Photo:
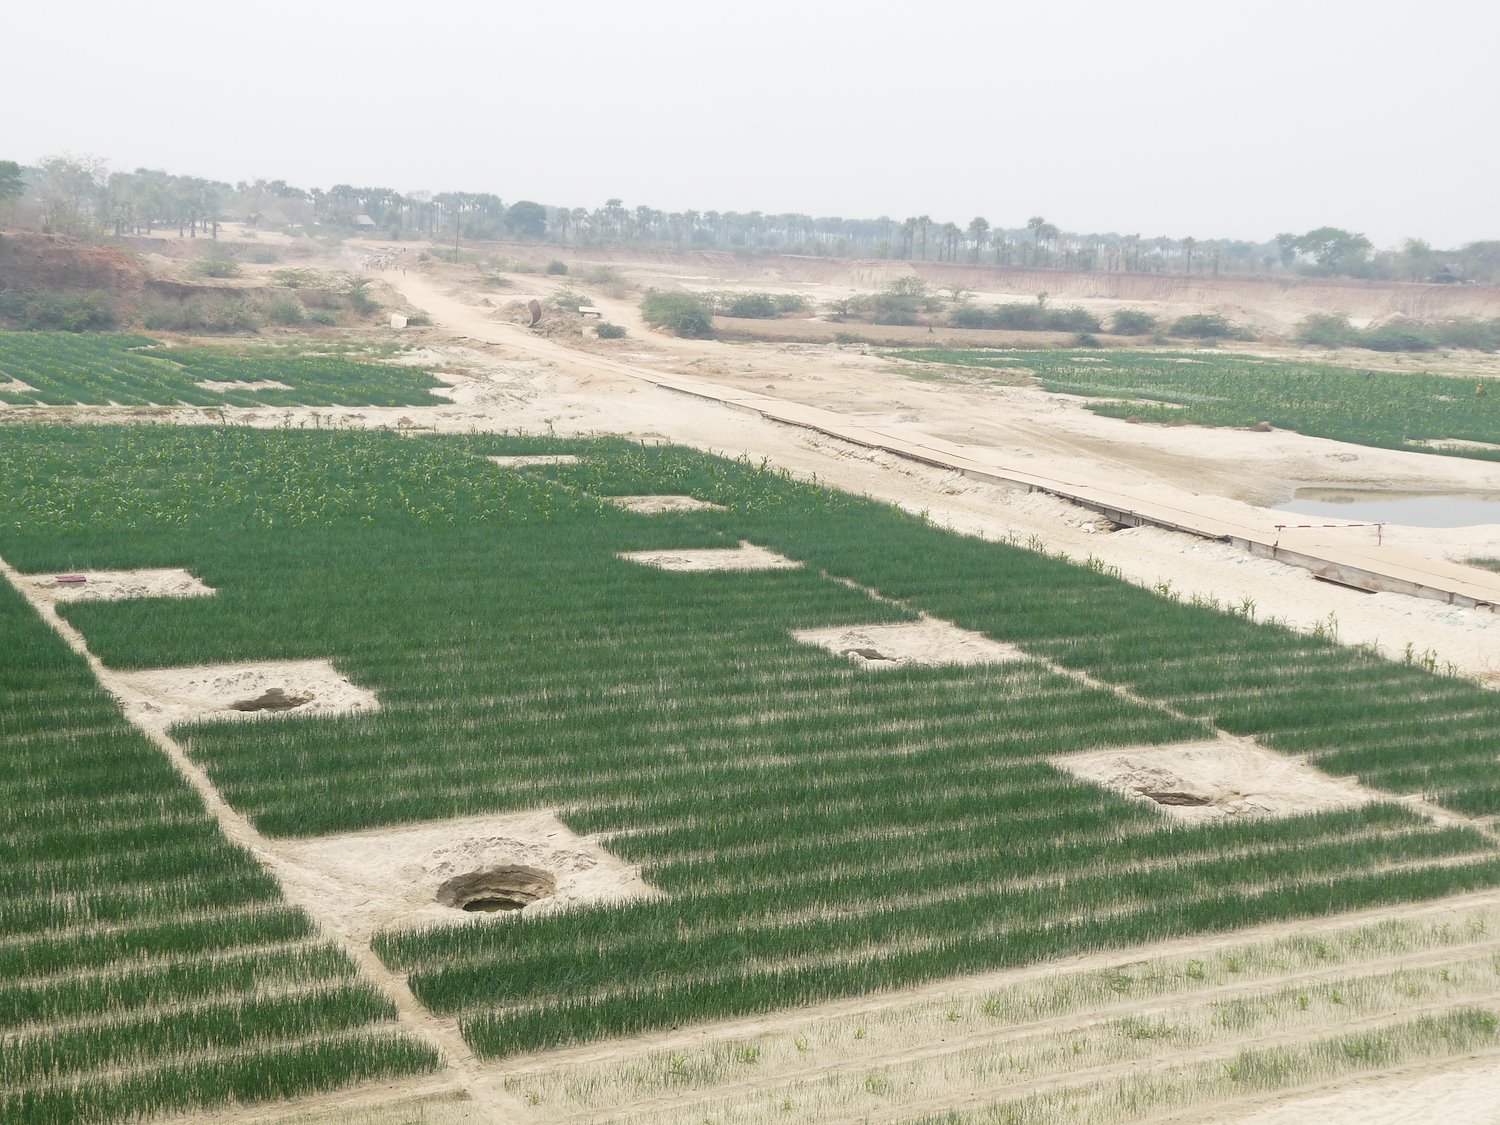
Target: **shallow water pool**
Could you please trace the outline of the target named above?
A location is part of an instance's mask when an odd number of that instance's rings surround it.
[[[1273,506],[1273,510],[1296,515],[1366,523],[1389,523],[1420,527],[1443,528],[1500,523],[1500,494],[1424,493],[1320,487],[1298,488],[1292,499]]]

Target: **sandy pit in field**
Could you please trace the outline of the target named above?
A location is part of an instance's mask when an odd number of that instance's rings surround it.
[[[659,893],[641,878],[638,868],[609,853],[596,839],[578,836],[549,811],[471,817],[294,841],[274,841],[272,846],[291,868],[288,877],[304,886],[326,925],[360,940],[381,928],[500,922],[518,917],[554,913],[577,907],[650,898]],[[471,912],[446,902],[454,885],[480,884],[492,873],[498,885],[511,886],[545,875],[546,891],[520,909]]]
[[[844,657],[861,668],[877,669],[894,668],[912,664],[925,666],[1003,663],[1026,659],[1019,649],[937,618],[924,618],[915,622],[889,623],[793,630],[791,635],[799,642],[823,648],[835,655]]]
[[[367,713],[380,709],[375,694],[352,683],[324,659],[215,665],[110,673],[110,687],[120,696],[127,718],[144,728],[160,730],[185,722],[256,720],[278,715],[320,716]]]
[[[724,506],[687,495],[662,495],[611,496],[604,498],[613,504],[639,514],[663,514],[709,510],[724,510]]]
[[[737,548],[658,550],[619,553],[618,557],[631,562],[670,571],[693,572],[716,571],[745,571],[795,569],[804,565],[799,561],[790,559],[766,548],[743,541]]]
[[[486,459],[505,468],[539,467],[576,464],[580,461],[578,455],[565,454],[561,455],[489,455]]]
[[[231,380],[219,381],[206,379],[195,382],[195,386],[207,390],[249,390],[274,389],[293,390],[292,386],[281,381],[272,379],[260,380]]]
[[[1353,781],[1334,778],[1303,762],[1267,750],[1246,741],[1226,739],[1164,746],[1106,750],[1053,757],[1050,763],[1065,772],[1156,807],[1175,818],[1194,823],[1232,818],[1293,816],[1366,804],[1377,796]]]
[[[54,602],[130,600],[140,598],[185,598],[211,596],[216,592],[184,568],[110,571],[81,571],[68,574],[27,575],[18,577],[21,583],[44,599]],[[83,578],[82,582],[69,580]]]

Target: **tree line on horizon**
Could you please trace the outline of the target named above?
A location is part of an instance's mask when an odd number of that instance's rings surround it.
[[[1300,234],[1285,232],[1264,241],[1065,231],[1039,215],[1016,227],[994,226],[982,216],[961,225],[926,215],[864,219],[726,211],[665,211],[612,198],[592,209],[518,200],[508,204],[493,193],[415,191],[336,184],[326,190],[261,179],[233,184],[143,168],[112,173],[102,159],[62,155],[47,158],[33,168],[0,160],[0,216],[29,221],[40,229],[89,237],[120,237],[176,227],[182,237],[217,237],[220,222],[230,219],[266,229],[308,232],[317,227],[347,235],[364,231],[391,239],[518,240],[577,246],[633,246],[983,264],[1068,270],[1219,275],[1282,274],[1413,281],[1494,283],[1500,280],[1500,241],[1479,241],[1445,251],[1413,237],[1395,249],[1377,250],[1364,235],[1328,225]]]

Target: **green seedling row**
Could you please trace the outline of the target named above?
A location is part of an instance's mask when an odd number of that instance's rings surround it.
[[[0,332],[0,402],[11,405],[306,406],[421,406],[446,401],[435,396],[444,386],[419,368],[353,360],[343,357],[289,354],[272,358],[239,355],[227,349],[169,347],[156,340],[134,335]],[[220,383],[276,381],[287,387],[199,387],[202,382]],[[25,387],[6,387],[14,380]]]
[[[640,868],[661,897],[541,916],[377,934],[376,950],[433,1010],[455,1016],[480,1054],[496,1055],[805,1003],[1091,950],[1456,893],[1500,884],[1500,850],[1471,827],[1440,828],[1396,803],[1407,781],[1454,809],[1500,811],[1484,748],[1500,746],[1500,699],[1471,684],[1208,607],[1181,604],[1087,567],[947,533],[902,512],[751,465],[669,447],[475,435],[414,440],[372,431],[22,429],[0,451],[0,553],[26,570],[184,566],[217,589],[215,598],[65,605],[62,611],[108,666],[142,668],[271,659],[326,659],[382,701],[378,713],[183,725],[174,732],[231,803],[270,835],[300,836],[546,807]],[[1106,748],[1212,741],[1220,729],[1342,767],[1391,797],[1359,808],[1262,822],[1193,825],[1056,769],[1052,757]],[[916,620],[925,613],[1019,648],[1014,663],[866,670],[791,637],[794,629]],[[733,546],[747,540],[802,562],[800,569],[750,573],[668,573],[619,559],[627,551]],[[693,494],[725,509],[650,517],[620,510],[601,497],[652,492]],[[485,459],[507,452],[574,452],[581,463],[516,472]],[[46,799],[98,786],[92,755]]]
[[[1375,371],[1313,362],[1205,352],[1179,353],[1124,351],[1005,351],[978,349],[901,352],[902,360],[979,368],[1029,368],[1047,391],[1089,397],[1089,409],[1104,415],[1156,423],[1246,427],[1265,422],[1277,428],[1345,442],[1499,460],[1500,450],[1431,446],[1423,442],[1470,441],[1493,443],[1500,432],[1500,381],[1490,377],[1460,377],[1420,368],[1415,360],[1410,372]]]
[[[397,1076],[436,1065],[431,1052],[391,1033],[392,1005],[361,980],[346,955],[317,939],[311,920],[286,904],[275,881],[243,850],[229,843],[160,751],[130,726],[87,668],[8,583],[0,583],[0,730],[13,733],[0,740],[0,826],[6,841],[0,863],[0,1120],[24,1122],[120,1121],[247,1100],[329,1089],[365,1078]]]

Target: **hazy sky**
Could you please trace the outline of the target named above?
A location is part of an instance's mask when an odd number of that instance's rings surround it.
[[[1500,4],[1497,0],[1251,0],[1049,0],[916,3],[674,0],[300,3],[15,1],[5,13],[7,107],[0,115],[0,157],[30,163],[62,151],[105,157],[116,170],[147,166],[223,180],[282,178],[304,187],[349,183],[407,190],[469,190],[593,209],[612,196],[666,210],[753,210],[867,217],[928,214],[936,220],[1018,226],[1037,213],[1066,230],[1262,239],[1326,224],[1362,231],[1382,247],[1416,235],[1441,246],[1500,237]]]

